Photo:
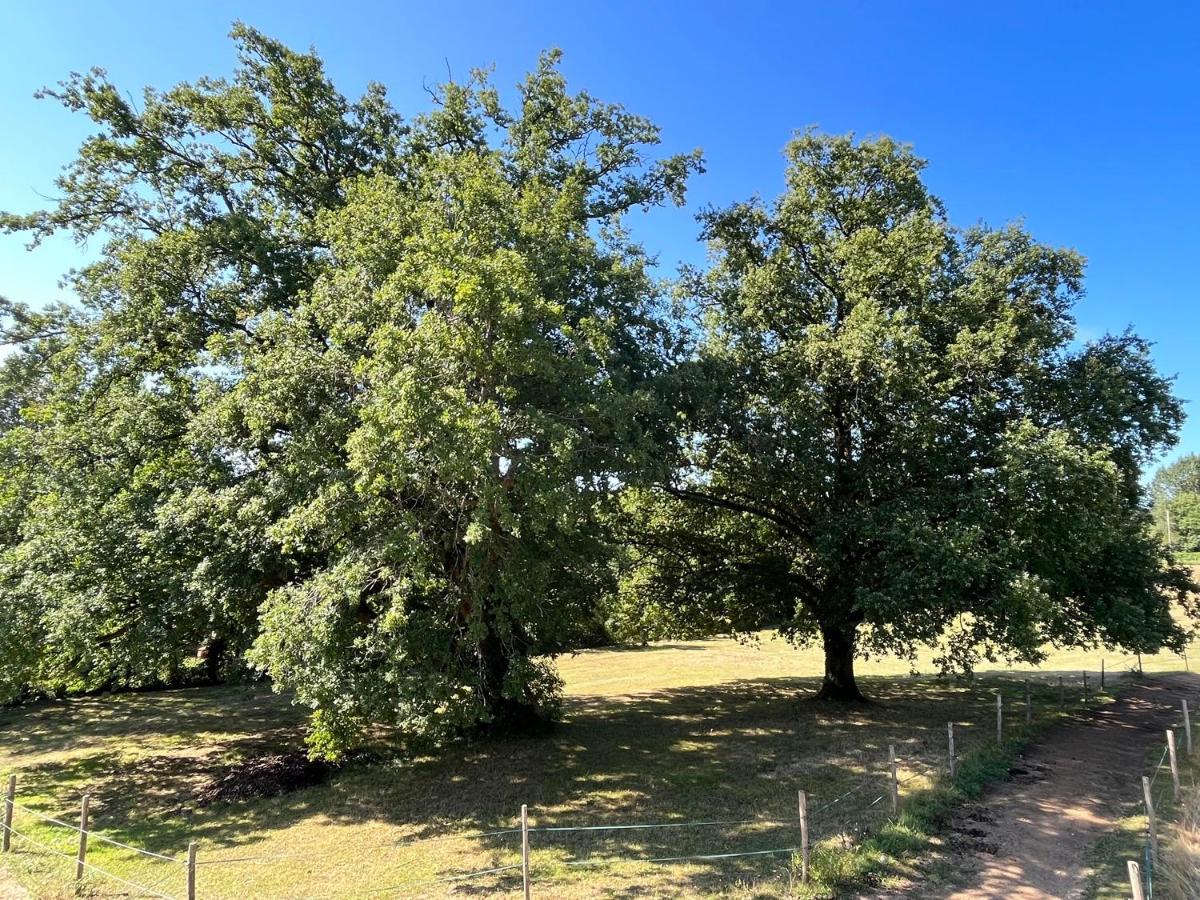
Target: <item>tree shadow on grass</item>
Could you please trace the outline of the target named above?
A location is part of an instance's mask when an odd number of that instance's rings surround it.
[[[92,795],[96,827],[151,850],[174,853],[194,839],[216,850],[246,849],[309,819],[336,826],[383,826],[398,841],[437,839],[459,848],[455,834],[512,829],[522,803],[529,806],[538,863],[566,886],[587,875],[567,862],[620,857],[641,859],[746,852],[797,845],[796,791],[807,790],[816,838],[860,837],[887,817],[887,747],[895,745],[905,777],[943,764],[947,721],[956,721],[960,750],[993,734],[995,691],[1002,687],[1010,705],[1023,699],[1023,685],[1011,678],[982,677],[968,684],[926,677],[860,679],[874,703],[862,707],[807,702],[819,685],[818,678],[761,678],[618,697],[579,697],[568,700],[564,721],[547,735],[482,739],[450,746],[438,756],[347,765],[327,784],[277,797],[196,807],[193,800],[198,787],[241,758],[299,747],[303,732],[300,713],[261,687],[190,690],[78,700],[0,716],[0,742],[16,739],[15,760],[22,771],[22,790],[53,797],[68,811],[85,791]],[[609,896],[705,895],[732,884],[784,879],[789,862],[786,855],[703,861],[671,872],[669,885],[641,874],[604,876]],[[540,831],[549,827],[776,819],[774,824],[577,832]],[[472,861],[507,865],[516,846],[512,834],[471,840]],[[1043,673],[1034,695],[1039,708],[1056,703],[1057,681]],[[454,889],[464,894],[491,889],[466,883]],[[444,871],[454,868],[454,858],[439,858]]]

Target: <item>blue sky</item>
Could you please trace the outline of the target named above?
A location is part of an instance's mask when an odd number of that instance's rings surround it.
[[[0,209],[28,211],[53,192],[53,178],[87,131],[87,121],[31,94],[72,71],[99,65],[129,91],[230,71],[234,55],[225,34],[238,17],[294,46],[316,46],[343,92],[357,95],[369,79],[386,83],[400,111],[418,112],[428,105],[422,85],[493,63],[500,85],[515,84],[545,47],[561,46],[572,85],[651,117],[663,127],[666,150],[704,149],[709,172],[694,181],[687,210],[656,212],[631,223],[666,267],[703,258],[692,215],[700,206],[777,193],[782,184],[781,148],[793,131],[812,124],[831,132],[886,133],[908,142],[931,161],[927,179],[959,225],[1020,219],[1043,241],[1075,247],[1089,258],[1088,295],[1077,312],[1083,339],[1130,326],[1153,341],[1159,369],[1174,375],[1192,414],[1178,452],[1200,452],[1200,313],[1195,282],[1200,146],[1200,12],[1194,4],[1070,3],[730,3],[317,3],[311,3],[28,2],[8,5],[0,38]],[[56,280],[87,253],[64,239],[27,254],[18,237],[0,238],[0,295],[37,304],[60,296]]]

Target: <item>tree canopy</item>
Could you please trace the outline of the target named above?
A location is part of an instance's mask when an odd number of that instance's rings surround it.
[[[0,701],[41,694],[218,679],[250,666],[313,710],[312,752],[334,756],[380,723],[429,738],[553,717],[560,694],[553,656],[605,637],[746,631],[773,623],[794,639],[825,641],[828,697],[856,697],[854,654],[939,645],[946,668],[969,668],[982,655],[1037,660],[1042,643],[1104,643],[1145,651],[1181,641],[1169,604],[1189,587],[1147,525],[1139,471],[1174,438],[1183,413],[1141,339],[1129,332],[1076,347],[1070,309],[1082,292],[1083,260],[1038,243],[1021,228],[956,230],[921,179],[922,162],[896,142],[803,134],[789,144],[786,194],[703,214],[713,264],[667,285],[654,278],[651,256],[626,231],[631,211],[682,201],[700,154],[661,154],[658,127],[621,107],[569,90],[553,51],[507,96],[484,71],[430,91],[430,109],[402,118],[377,84],[352,101],[331,84],[320,60],[238,25],[236,72],[129,99],[97,69],[44,92],[96,126],[58,181],[58,202],[36,214],[0,216],[0,228],[38,240],[60,231],[103,244],[97,261],[67,276],[79,303],[41,308],[0,299],[0,459]]]
[[[826,655],[824,697],[857,698],[852,659],[861,651],[912,655],[920,644],[940,647],[945,668],[970,668],[980,656],[1038,661],[1044,644],[1102,643],[1136,649],[1178,645],[1183,633],[1172,619],[1168,598],[1184,598],[1184,573],[1166,567],[1160,544],[1148,534],[1138,486],[1139,468],[1173,440],[1183,413],[1167,382],[1153,370],[1146,343],[1130,333],[1104,338],[1076,351],[1071,307],[1082,293],[1083,260],[1075,253],[1039,244],[1020,227],[955,229],[920,178],[924,162],[890,139],[865,140],[805,133],[787,145],[786,191],[775,203],[745,202],[702,216],[715,264],[687,283],[703,332],[687,375],[672,478],[657,488],[628,493],[630,568],[619,609],[627,628],[665,634],[693,629],[739,631],[776,623],[793,639],[822,639]]]
[[[207,79],[162,93],[147,89],[139,110],[96,70],[46,93],[89,115],[99,128],[58,182],[63,197],[51,211],[2,219],[7,230],[104,238],[102,258],[71,279],[82,306],[38,312],[8,303],[6,340],[20,348],[3,365],[3,547],[5,694],[169,682],[187,674],[199,647],[212,675],[245,655],[315,711],[314,746],[335,753],[370,723],[394,722],[422,735],[552,712],[558,685],[543,658],[581,637],[607,573],[595,510],[616,485],[638,483],[660,422],[653,390],[676,341],[642,251],[623,232],[620,219],[629,210],[679,200],[698,155],[653,157],[659,130],[644,118],[567,89],[552,52],[520,86],[517,109],[506,109],[484,73],[437,90],[434,111],[403,123],[378,85],[351,103],[330,85],[318,60],[238,26],[239,67],[232,81]]]
[[[143,93],[140,108],[96,69],[42,93],[91,118],[96,130],[58,180],[60,199],[50,211],[0,217],[4,230],[31,232],[34,242],[63,229],[81,241],[104,241],[99,260],[68,277],[81,305],[38,312],[9,303],[5,339],[18,349],[3,362],[6,417],[3,423],[5,530],[0,579],[7,598],[5,639],[27,650],[5,658],[0,678],[7,692],[90,689],[174,681],[195,668],[198,648],[213,676],[248,647],[257,630],[257,609],[267,592],[290,582],[315,561],[283,552],[268,530],[306,488],[310,473],[294,466],[294,449],[237,389],[247,375],[246,360],[275,339],[279,321],[289,320],[327,262],[315,228],[320,211],[340,207],[350,179],[397,164],[404,128],[376,85],[354,104],[332,89],[316,56],[296,53],[244,26],[235,27],[239,66],[233,80],[211,79]],[[296,416],[320,408],[335,385],[309,382]]]
[[[676,199],[697,157],[677,157],[645,165],[641,149],[658,141],[650,123],[583,95],[571,96],[549,55],[520,88],[520,110],[506,113],[481,75],[468,86],[446,85],[437,111],[413,125],[413,167],[403,176],[380,173],[352,185],[343,208],[320,221],[332,264],[296,314],[328,341],[319,347],[299,335],[295,350],[310,366],[274,353],[262,363],[290,397],[311,377],[342,384],[349,398],[291,438],[323,458],[335,433],[343,457],[274,528],[286,549],[320,548],[324,567],[269,596],[254,659],[317,708],[320,729],[339,745],[373,722],[395,722],[421,734],[475,723],[522,724],[553,710],[559,683],[545,657],[570,647],[590,618],[607,574],[598,508],[613,489],[645,478],[661,426],[655,382],[662,377],[674,341],[641,251],[621,234],[619,218],[633,207]],[[287,416],[287,399],[271,415]]]

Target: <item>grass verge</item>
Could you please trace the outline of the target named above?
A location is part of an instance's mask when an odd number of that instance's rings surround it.
[[[953,814],[966,803],[977,800],[988,786],[1006,780],[1029,742],[1067,715],[1113,702],[1115,694],[1106,691],[1089,695],[1087,702],[1066,711],[1052,711],[1028,723],[1008,727],[1006,739],[983,741],[958,760],[954,777],[942,773],[928,787],[914,792],[904,800],[900,814],[856,845],[824,848],[814,862],[814,883],[807,894],[797,895],[818,898],[834,897],[851,888],[887,882],[911,883],[919,880],[927,888],[943,878],[936,859],[929,856],[935,838],[944,831]]]
[[[1183,787],[1180,802],[1174,801],[1170,773],[1163,756],[1165,743],[1157,745],[1148,753],[1142,773],[1131,773],[1131,784],[1143,774],[1153,777],[1152,796],[1159,824],[1160,857],[1166,865],[1178,843],[1195,845],[1198,838],[1195,811],[1200,802],[1200,746],[1190,758],[1184,747],[1182,726],[1176,728],[1181,783]],[[1115,826],[1094,846],[1089,859],[1092,873],[1084,894],[1086,900],[1128,900],[1130,889],[1127,862],[1134,859],[1145,870],[1147,866],[1147,820],[1142,799],[1132,794]],[[1162,900],[1194,900],[1196,894],[1185,889],[1172,890],[1171,881],[1182,883],[1181,873],[1175,879],[1154,877],[1154,895]]]

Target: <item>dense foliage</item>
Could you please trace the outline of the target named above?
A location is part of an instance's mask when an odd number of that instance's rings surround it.
[[[37,314],[13,305],[5,338],[19,349],[5,360],[6,405],[12,412],[4,424],[6,531],[0,570],[12,622],[5,639],[28,651],[6,658],[1,682],[9,689],[71,690],[152,683],[178,679],[200,650],[212,675],[248,646],[255,633],[258,607],[267,591],[287,583],[317,561],[282,554],[267,530],[305,488],[307,473],[283,471],[294,451],[239,391],[249,356],[274,339],[273,329],[291,314],[326,262],[314,228],[319,212],[342,205],[346,180],[395,161],[402,129],[377,87],[353,105],[332,90],[315,57],[296,54],[246,28],[237,28],[240,65],[233,81],[208,80],[144,94],[140,110],[97,70],[74,77],[47,95],[90,117],[98,128],[59,180],[60,202],[49,211],[0,219],[6,230],[32,232],[35,241],[58,230],[105,241],[99,261],[70,276],[81,307]],[[321,407],[323,384],[313,383],[298,414]]]
[[[661,419],[654,389],[674,346],[641,252],[620,233],[618,220],[629,208],[678,198],[693,156],[643,165],[642,148],[658,141],[650,123],[582,96],[569,96],[550,56],[520,88],[520,111],[505,113],[485,81],[444,88],[440,109],[414,125],[411,168],[401,176],[381,173],[351,185],[345,206],[319,223],[332,263],[295,316],[328,339],[318,348],[297,334],[295,356],[271,355],[266,380],[286,385],[272,416],[284,416],[313,379],[341,385],[347,400],[330,402],[303,435],[289,428],[323,472],[321,483],[274,528],[285,550],[319,552],[325,565],[269,597],[254,659],[318,710],[319,731],[338,747],[372,722],[391,721],[423,734],[474,723],[523,724],[554,710],[559,682],[545,656],[571,646],[591,617],[607,574],[598,507],[617,485],[637,483],[649,471]],[[246,383],[247,394],[260,395],[265,385]]]
[[[1082,292],[1082,261],[1075,253],[1040,245],[1020,228],[955,230],[921,180],[922,160],[888,139],[860,142],[808,133],[788,145],[787,191],[770,207],[755,200],[703,216],[716,262],[688,285],[702,319],[702,338],[685,384],[688,402],[672,481],[629,494],[631,565],[622,606],[625,628],[662,634],[717,629],[736,631],[775,622],[795,640],[821,639],[826,653],[825,697],[858,697],[852,662],[857,651],[911,654],[919,644],[941,646],[946,668],[969,668],[981,654],[1037,661],[1043,644],[1104,643],[1139,649],[1178,644],[1183,634],[1171,618],[1167,596],[1184,597],[1184,573],[1165,567],[1160,544],[1148,534],[1138,483],[1140,466],[1173,441],[1182,413],[1167,381],[1155,373],[1145,343],[1131,334],[1104,338],[1076,351],[1070,308]]]
[[[61,202],[49,212],[3,218],[5,227],[40,237],[60,229],[106,240],[100,261],[72,277],[82,307],[37,312],[9,303],[5,339],[18,348],[3,366],[2,622],[2,694],[175,682],[200,664],[213,676],[245,655],[316,710],[314,744],[335,751],[371,722],[396,722],[423,733],[552,712],[558,685],[543,657],[585,638],[608,573],[596,509],[616,485],[638,483],[661,420],[651,386],[672,355],[673,339],[642,253],[619,226],[627,210],[680,200],[697,155],[652,159],[658,129],[621,108],[569,93],[551,54],[520,87],[518,109],[507,111],[483,75],[441,89],[434,112],[404,124],[376,86],[355,104],[335,92],[318,61],[239,26],[237,76],[146,93],[140,111],[98,72],[73,78],[51,96],[89,115],[99,128],[60,180]]]
[[[1176,435],[1180,407],[1133,334],[1073,350],[1070,307],[1081,291],[1082,260],[1038,244],[1020,229],[956,231],[920,179],[921,163],[896,143],[803,135],[789,146],[788,191],[774,207],[746,203],[702,217],[715,256],[711,271],[687,273],[671,303],[622,223],[630,211],[679,201],[699,155],[658,156],[659,130],[644,118],[567,89],[554,53],[544,57],[507,104],[483,72],[432,91],[432,110],[403,120],[376,84],[355,102],[335,90],[319,61],[238,25],[236,74],[128,99],[96,69],[46,93],[97,126],[58,182],[60,200],[48,211],[0,217],[3,229],[40,239],[59,230],[103,243],[98,261],[68,276],[79,304],[39,309],[3,300],[0,395],[0,698],[220,678],[252,665],[313,710],[313,751],[335,755],[377,723],[429,737],[553,716],[560,690],[551,658],[610,629],[634,636],[739,630],[776,622],[797,639],[823,634],[830,662],[827,694],[854,697],[853,653],[943,642],[948,667],[969,667],[979,653],[1037,658],[1039,644],[1101,641],[1146,651],[1181,639],[1167,604],[1187,583],[1164,563],[1140,503],[1139,469]]]

